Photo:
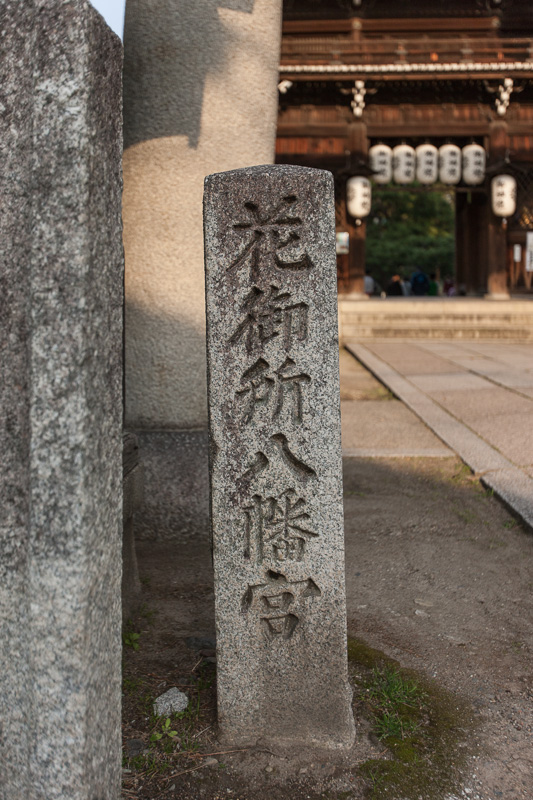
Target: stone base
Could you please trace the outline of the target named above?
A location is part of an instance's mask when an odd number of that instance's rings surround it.
[[[135,516],[135,540],[141,540],[182,542],[192,538],[202,537],[207,540],[209,533],[209,486],[208,463],[208,438],[206,430],[179,431],[136,431],[144,472],[144,503]]]

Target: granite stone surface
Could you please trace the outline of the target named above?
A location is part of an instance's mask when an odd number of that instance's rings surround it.
[[[154,541],[174,541],[184,544],[193,539],[207,539],[209,535],[209,505],[208,438],[206,430],[185,431],[139,431],[137,435],[144,474],[144,502],[135,515],[135,541],[149,540]]]
[[[337,748],[350,746],[355,736],[347,669],[336,287],[333,180],[328,172],[289,166],[262,166],[211,175],[205,180],[204,223],[206,269],[208,389],[210,425],[211,516],[215,577],[219,730],[224,740],[233,743],[269,742]]]
[[[153,705],[154,714],[158,716],[168,716],[173,713],[179,713],[186,710],[189,703],[189,699],[187,695],[179,690],[175,687],[173,687],[156,699]]]
[[[3,30],[0,63],[0,153],[1,157],[0,186],[2,209],[0,217],[0,347],[2,370],[0,387],[0,623],[0,799],[20,798],[27,783],[25,773],[30,743],[30,705],[31,669],[28,660],[29,638],[27,626],[30,599],[26,591],[28,579],[30,464],[29,460],[30,438],[29,332],[30,316],[30,182],[32,98],[31,51],[32,5],[14,1],[1,6],[0,24]]]
[[[139,459],[139,447],[137,437],[129,431],[123,434],[123,451],[122,455],[123,477],[123,528],[122,551],[122,616],[124,624],[134,615],[140,605],[141,589],[135,543],[134,514],[141,507],[144,493],[144,480],[143,467]]]
[[[207,428],[202,203],[203,179],[207,173],[274,161],[277,117],[282,0],[156,0],[127,0],[124,33],[124,242],[126,258],[126,425],[133,430],[174,431]],[[188,519],[195,514],[195,494],[191,506],[183,509]],[[166,512],[174,514],[175,502],[171,497]]]
[[[29,0],[25,2],[1,2],[2,55],[0,84],[3,212],[0,219],[3,300],[0,309],[3,366],[0,393],[0,441],[2,448],[0,491],[0,799],[5,800],[117,800],[120,794],[120,723],[121,639],[120,578],[122,517],[121,468],[122,305],[121,186],[121,44],[87,0]]]

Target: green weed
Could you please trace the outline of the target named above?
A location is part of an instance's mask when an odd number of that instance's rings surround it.
[[[412,717],[411,711],[418,708],[423,697],[423,693],[413,681],[405,678],[396,668],[386,666],[382,668],[374,668],[366,688],[367,695],[375,720],[375,733],[380,740],[391,738],[404,739],[404,735],[413,733],[419,727]]]
[[[131,758],[129,758],[124,754],[122,761],[122,766],[125,768],[134,769],[137,771],[155,771],[157,767],[157,762],[155,756],[152,754],[142,754]]]
[[[124,645],[130,647],[135,651],[139,651],[139,644],[140,634],[130,631],[125,631],[122,635],[122,640]]]
[[[178,736],[178,731],[171,729],[171,722],[170,718],[167,718],[161,722],[161,730],[153,732],[150,737],[150,741],[154,742],[159,741],[165,737],[172,739]]]
[[[400,797],[404,800],[436,800],[457,790],[460,769],[468,755],[465,745],[473,725],[471,708],[421,675],[402,669],[397,662],[359,640],[348,639],[349,662],[356,685],[357,714],[365,716],[371,721],[375,736],[387,747],[390,757],[386,759],[369,759],[360,768],[361,775],[369,782],[369,800],[392,800]]]
[[[124,626],[122,633],[122,641],[124,646],[130,647],[136,652],[139,648],[139,642],[140,634],[135,631],[134,626],[132,620],[127,620]]]

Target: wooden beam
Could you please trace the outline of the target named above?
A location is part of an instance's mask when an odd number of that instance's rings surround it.
[[[420,33],[451,31],[471,35],[492,34],[499,29],[499,17],[430,18],[361,19],[356,17],[340,19],[283,20],[282,35],[296,36],[329,34],[333,33],[348,34],[353,30],[361,30],[365,33],[379,33],[391,35],[410,31]]]
[[[500,22],[497,16],[477,18],[479,17],[441,18],[432,17],[418,18],[360,19],[363,33],[379,33],[391,35],[408,32],[427,33],[432,32],[453,31],[465,35],[494,34],[500,28]]]
[[[478,81],[487,80],[497,81],[505,77],[509,77],[519,80],[533,80],[533,62],[531,68],[516,70],[511,69],[507,63],[502,60],[500,69],[496,72],[487,70],[472,72],[465,71],[457,72],[408,72],[391,74],[377,71],[357,71],[357,65],[350,65],[355,70],[348,73],[340,69],[334,72],[318,73],[310,71],[294,72],[284,69],[284,64],[280,65],[280,80],[289,80],[293,82],[345,82],[351,84],[356,80],[393,82],[404,81],[434,81],[440,78],[447,81],[455,81],[474,80]]]
[[[282,26],[282,35],[294,35],[317,34],[321,35],[335,33],[348,34],[352,31],[353,25],[353,19],[345,19],[295,20],[284,20]]]

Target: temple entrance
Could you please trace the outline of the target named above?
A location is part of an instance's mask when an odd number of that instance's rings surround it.
[[[394,276],[400,276],[405,294],[410,295],[411,277],[419,270],[431,280],[433,275],[439,289],[438,294],[464,293],[466,287],[457,285],[455,274],[455,191],[445,187],[430,190],[426,187],[412,187],[407,190],[399,187],[380,187],[374,187],[372,208],[366,222],[366,251],[365,256],[366,270],[376,285],[372,294],[377,296],[384,292],[390,296],[396,294]],[[347,283],[349,266],[347,253],[339,253],[338,258],[338,271],[339,289],[342,293]],[[371,280],[365,289],[367,294],[372,285]],[[422,294],[434,293],[428,287]]]
[[[396,268],[413,266],[398,262],[403,238],[381,236],[379,218],[355,219],[346,210],[346,183],[351,177],[362,176],[372,179],[368,149],[377,142],[408,143],[413,147],[429,142],[441,152],[447,144],[464,154],[465,146],[473,142],[484,152],[484,175],[478,183],[466,181],[464,173],[448,183],[455,196],[454,275],[458,291],[470,296],[508,297],[510,292],[532,292],[533,267],[533,88],[533,6],[504,1],[399,4],[390,0],[349,2],[342,0],[285,1],[280,70],[280,97],[276,159],[278,163],[292,163],[332,170],[336,180],[337,231],[348,234],[348,252],[339,253],[339,292],[356,297],[363,294],[365,267],[384,269],[378,261],[387,260],[386,247]],[[514,206],[505,216],[496,207],[492,182],[505,174],[514,183]],[[403,189],[417,194],[413,177]],[[383,198],[382,189],[373,184],[374,198]],[[449,246],[448,233],[443,234],[442,248]]]

